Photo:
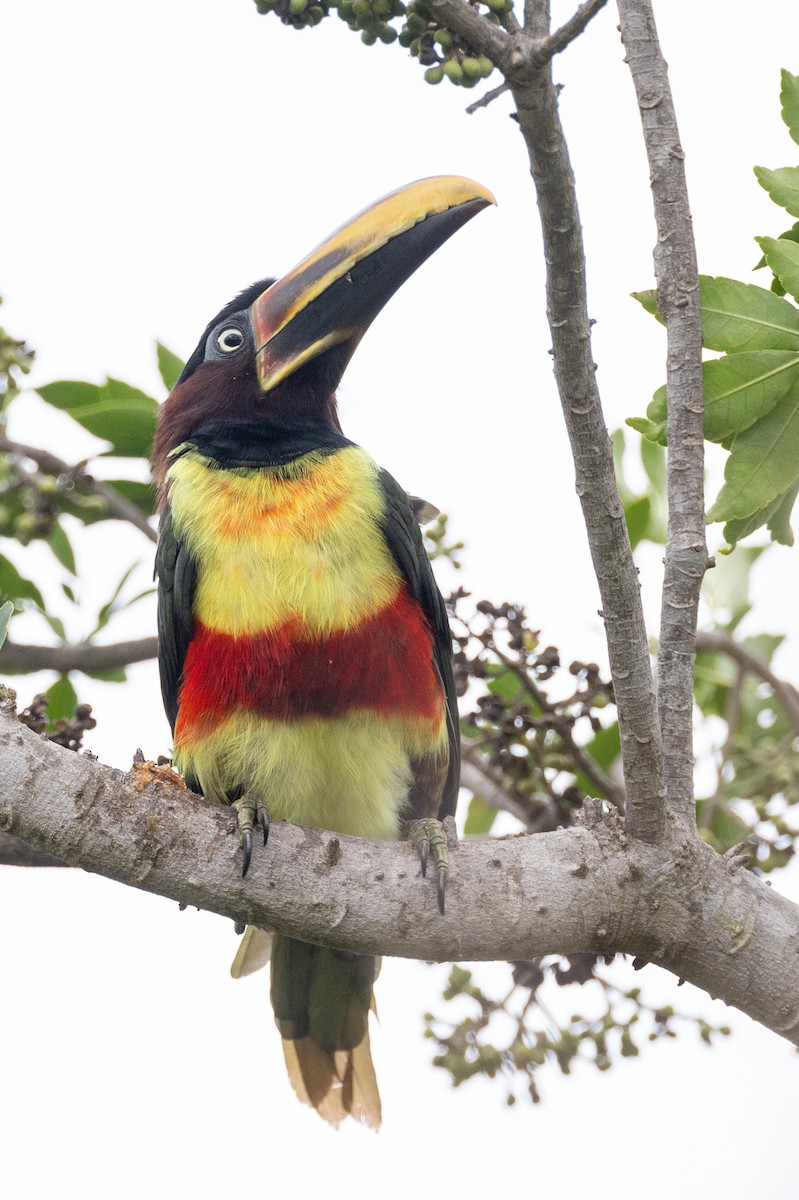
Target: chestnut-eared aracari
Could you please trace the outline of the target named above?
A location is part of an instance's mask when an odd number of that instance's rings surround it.
[[[420,848],[423,872],[432,857],[442,912],[448,860],[440,820],[455,810],[459,777],[459,739],[448,622],[409,497],[392,477],[340,431],[335,391],[359,339],[393,293],[442,243],[494,198],[471,180],[445,176],[412,184],[379,201],[337,231],[280,281],[262,280],[242,292],[211,321],[161,411],[154,449],[154,468],[160,491],[161,528],[156,566],[159,596],[159,659],[164,703],[174,734],[174,764],[195,791],[236,807],[246,875],[256,828],[266,841],[270,818],[378,840],[410,835]],[[380,1122],[380,1102],[369,1050],[368,1024],[378,960],[275,936],[271,943],[272,1000],[292,1083],[299,1096],[334,1124],[350,1113],[371,1126]],[[248,930],[233,970],[238,976],[264,963],[267,935]]]

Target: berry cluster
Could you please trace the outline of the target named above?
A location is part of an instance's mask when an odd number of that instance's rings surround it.
[[[264,14],[272,12],[285,24],[299,29],[318,24],[333,8],[352,31],[359,32],[363,43],[367,45],[399,43],[426,68],[424,78],[428,83],[437,84],[445,78],[455,85],[470,88],[493,73],[494,65],[491,59],[477,52],[460,36],[440,24],[438,16],[421,0],[324,0],[255,0],[258,11]],[[513,0],[470,0],[471,6],[492,24],[501,25],[513,9]]]

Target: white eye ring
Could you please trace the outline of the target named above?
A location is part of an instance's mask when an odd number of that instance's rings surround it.
[[[241,330],[236,327],[229,327],[221,332],[217,337],[216,341],[219,349],[225,353],[233,353],[239,350],[244,345],[244,336]]]

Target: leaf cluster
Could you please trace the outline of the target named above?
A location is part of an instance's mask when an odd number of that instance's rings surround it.
[[[507,1105],[512,1106],[524,1090],[534,1104],[541,1101],[539,1086],[541,1070],[554,1066],[568,1076],[576,1065],[591,1064],[599,1071],[608,1071],[618,1059],[638,1056],[642,1042],[676,1037],[679,1025],[695,1027],[701,1039],[709,1045],[715,1035],[729,1035],[728,1026],[713,1027],[703,1018],[676,1013],[672,1006],[653,1006],[646,1003],[639,987],[621,988],[612,983],[600,970],[603,961],[591,955],[578,954],[570,956],[551,956],[533,961],[508,964],[511,978],[508,989],[500,999],[487,995],[470,970],[454,965],[442,997],[449,1008],[447,1018],[425,1013],[425,1036],[438,1044],[433,1064],[449,1073],[454,1088],[476,1077],[504,1080]],[[586,1004],[591,1015],[574,1013],[564,1019],[555,1015],[548,996],[570,985],[587,986]]]
[[[704,363],[705,437],[728,450],[724,485],[708,513],[708,522],[724,522],[724,536],[730,547],[765,525],[774,541],[793,545],[790,516],[799,488],[799,308],[794,301],[799,299],[799,222],[777,238],[756,238],[764,256],[758,266],[769,266],[775,278],[770,290],[723,277],[700,277],[700,302],[704,347],[722,355]],[[776,203],[799,218],[799,165],[773,170],[756,167],[755,176]],[[627,423],[652,441],[666,445],[667,399],[665,385],[657,390],[644,418],[630,418]],[[794,141],[799,143],[799,76],[782,71],[782,116]],[[659,317],[656,291],[635,293],[646,310]]]

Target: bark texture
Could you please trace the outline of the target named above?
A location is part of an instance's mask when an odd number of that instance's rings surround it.
[[[799,909],[752,875],[684,833],[679,821],[657,845],[627,837],[614,810],[592,802],[582,827],[550,833],[465,841],[452,848],[446,917],[437,912],[434,880],[421,880],[416,852],[407,844],[370,842],[276,823],[267,849],[256,855],[248,877],[243,880],[234,813],[189,792],[168,770],[145,765],[125,773],[56,746],[19,724],[8,697],[0,705],[0,830],[66,863],[240,921],[341,948],[431,960],[519,960],[554,952],[627,952],[654,961],[735,1006],[799,1045]]]
[[[702,343],[697,262],[682,151],[666,65],[661,52],[650,0],[618,0],[622,38],[638,101],[650,171],[657,235],[654,257],[659,307],[667,329],[668,463],[668,523],[658,659],[658,706],[661,720],[667,800],[670,808],[689,824],[694,820],[692,731],[695,635],[700,588],[708,562],[705,534],[704,483],[704,412],[702,370]]]

